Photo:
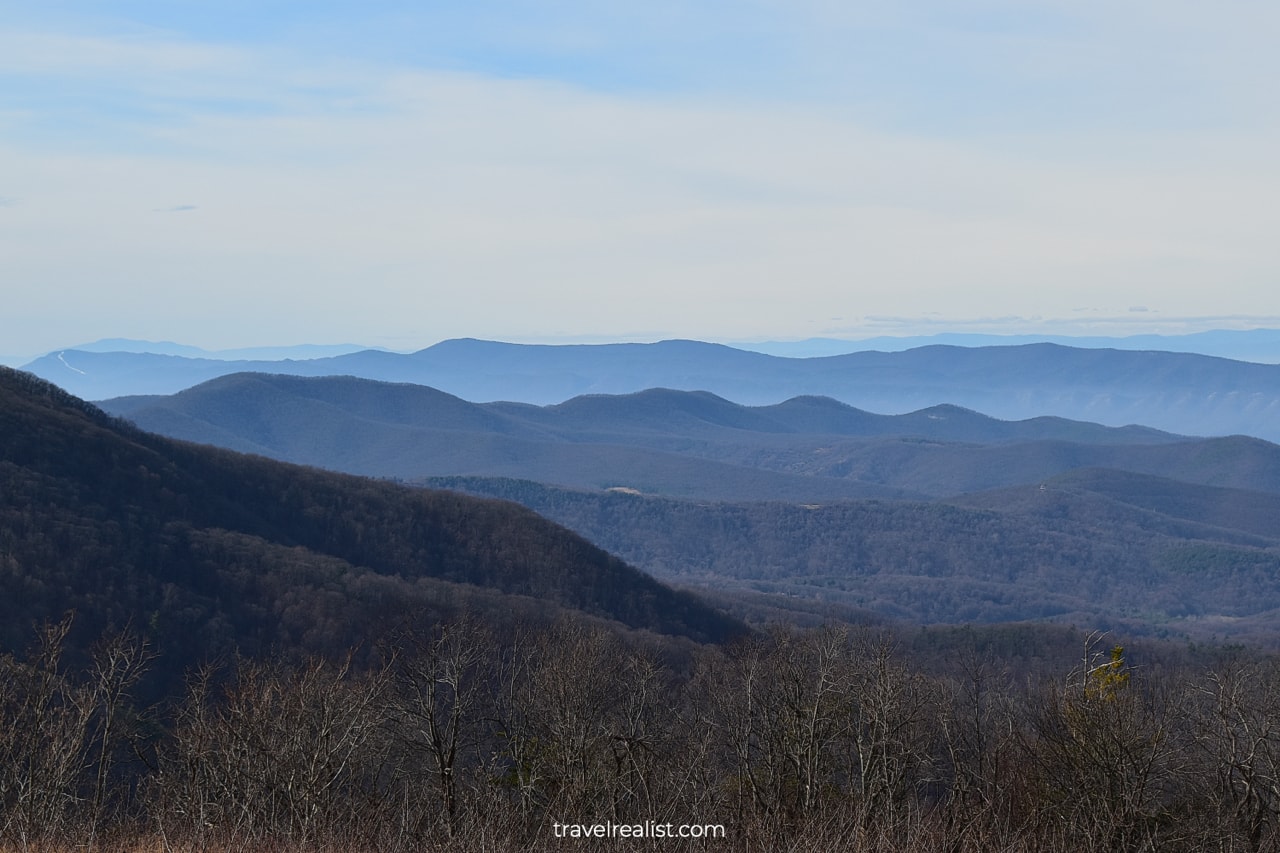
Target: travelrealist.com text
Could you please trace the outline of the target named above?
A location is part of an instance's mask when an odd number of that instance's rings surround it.
[[[725,838],[725,829],[723,825],[706,824],[675,824],[646,821],[642,823],[603,823],[587,824],[553,823],[553,834],[557,838]]]

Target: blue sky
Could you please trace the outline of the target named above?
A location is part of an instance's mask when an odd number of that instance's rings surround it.
[[[0,353],[35,353],[107,336],[177,340],[209,348],[348,340],[406,350],[458,335],[518,340],[782,339],[960,331],[1113,334],[1278,326],[1280,109],[1280,5],[1260,2],[830,2],[819,0],[620,4],[569,2],[50,2],[0,4],[0,277],[5,297]]]

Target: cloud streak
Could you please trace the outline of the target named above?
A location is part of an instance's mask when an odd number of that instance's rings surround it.
[[[920,325],[1071,322],[1079,306],[1139,326],[1172,317],[1265,315],[1280,262],[1273,245],[1279,187],[1271,113],[1255,112],[1249,62],[1199,75],[1193,63],[1224,55],[1235,32],[1220,21],[1196,36],[1192,7],[1178,4],[1142,46],[1154,68],[1128,73],[1121,66],[1122,43],[1140,27],[1137,12],[1111,9],[1116,35],[1089,4],[933,4],[851,13],[817,2],[785,6],[761,0],[725,28],[730,36],[696,52],[692,46],[717,32],[705,18],[685,19],[680,36],[663,42],[657,18],[681,15],[680,4],[652,7],[653,20],[591,12],[574,30],[554,26],[582,7],[553,3],[532,44],[514,23],[448,49],[446,36],[480,30],[485,20],[451,12],[420,52],[394,43],[380,60],[361,42],[390,24],[355,25],[349,49],[335,57],[332,37],[349,19],[340,7],[303,27],[310,39],[232,43],[154,30],[119,33],[0,33],[0,72],[20,84],[31,109],[0,112],[0,155],[24,204],[7,207],[0,245],[10,271],[28,285],[6,334],[30,334],[29,351],[105,336],[179,338],[214,348],[276,341],[285,315],[310,338],[421,343],[458,335],[526,339],[571,336],[795,337],[813,333],[813,317],[915,317]],[[1163,71],[1195,83],[1178,116],[1155,80]],[[902,63],[852,49],[879,36],[906,51]],[[640,61],[657,44],[679,54],[665,78]],[[36,342],[31,318],[56,315],[62,327]],[[1115,113],[1148,93],[1161,102],[1117,120]],[[196,210],[174,197],[200,199],[200,218],[144,216]],[[1227,108],[1200,104],[1234,86]],[[54,310],[39,293],[73,294]],[[1250,54],[1260,38],[1241,32],[1241,53]],[[748,92],[756,72],[776,79]],[[619,67],[601,70],[617,44]],[[740,55],[756,48],[758,69]],[[405,44],[418,27],[410,12]]]

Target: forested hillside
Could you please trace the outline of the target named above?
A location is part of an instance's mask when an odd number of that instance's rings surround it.
[[[700,503],[622,493],[564,490],[525,481],[437,477],[429,485],[519,501],[658,576],[719,590],[785,595],[795,605],[820,614],[825,606],[857,609],[915,623],[994,622],[1033,619],[1198,639],[1233,637],[1275,645],[1280,618],[1280,498],[1269,494],[1200,487],[1160,478],[1109,471],[1073,473],[1039,484],[973,495],[946,502],[863,501],[800,505],[777,502]]]
[[[325,472],[169,440],[142,432],[34,377],[5,369],[0,378],[0,642],[12,650],[32,623],[77,611],[76,630],[81,638],[127,624],[147,633],[174,667],[237,650],[251,654],[269,650],[333,653],[364,641],[402,620],[440,618],[466,607],[501,613],[576,610],[636,628],[718,640],[744,629],[689,595],[670,590],[584,540],[518,506]]]

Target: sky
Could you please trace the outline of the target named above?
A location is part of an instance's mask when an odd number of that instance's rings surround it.
[[[1280,50],[1280,5],[1271,0],[1071,0],[755,0],[647,3],[213,0],[0,1],[0,354],[35,354],[107,337],[178,341],[208,349],[347,341],[409,351],[453,336],[537,342],[695,338],[725,342],[966,332],[1121,334],[1280,326]]]

